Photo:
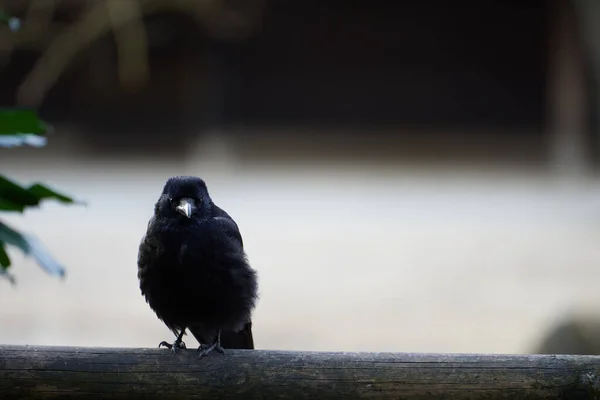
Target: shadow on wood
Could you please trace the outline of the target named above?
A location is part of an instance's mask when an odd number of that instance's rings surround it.
[[[36,399],[67,398],[104,399],[214,399],[223,398],[268,399],[282,398],[355,399],[367,398],[374,399],[494,399],[498,398],[525,399],[591,399],[600,396],[600,356],[440,354],[295,352],[244,350],[228,350],[226,355],[214,354],[199,360],[194,350],[186,350],[174,355],[166,349],[98,348],[23,346],[0,346],[0,399]]]

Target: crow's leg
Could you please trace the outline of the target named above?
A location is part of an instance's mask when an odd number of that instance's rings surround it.
[[[186,345],[185,344],[182,340],[182,338],[185,332],[185,328],[183,328],[180,332],[178,336],[175,341],[171,344],[165,341],[163,341],[159,344],[159,348],[162,346],[169,348],[173,353],[176,353],[177,349],[186,349]]]
[[[211,345],[200,344],[200,345],[197,351],[199,354],[199,358],[201,358],[208,355],[209,354],[214,350],[222,354],[225,354],[225,350],[222,347],[220,343],[221,337],[221,332],[219,329],[217,336],[216,341]]]

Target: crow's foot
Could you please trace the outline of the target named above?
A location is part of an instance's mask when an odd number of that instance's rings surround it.
[[[225,351],[220,344],[220,342],[216,342],[211,345],[207,345],[203,344],[200,345],[197,351],[199,354],[199,359],[208,355],[214,350],[222,354],[225,354]]]
[[[170,352],[176,353],[178,349],[186,349],[186,346],[184,342],[180,340],[176,340],[171,344],[165,341],[162,341],[158,346],[159,348],[163,346],[166,347],[172,351]]]

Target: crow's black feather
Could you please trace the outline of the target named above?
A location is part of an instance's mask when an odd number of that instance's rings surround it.
[[[257,275],[248,263],[243,247],[243,241],[237,224],[226,212],[214,204],[202,179],[195,177],[172,177],[167,181],[154,209],[154,214],[148,224],[147,230],[139,246],[138,261],[138,275],[141,292],[158,317],[178,337],[173,346],[165,344],[175,350],[187,328],[205,348],[220,340],[220,345],[224,348],[254,349],[251,316],[257,297]],[[185,215],[181,204],[189,204],[190,215]]]

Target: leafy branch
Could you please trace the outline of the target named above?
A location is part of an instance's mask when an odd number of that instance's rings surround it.
[[[25,109],[0,109],[0,147],[9,148],[26,145],[37,147],[43,147],[46,143],[46,134],[51,128],[40,120],[34,111]],[[5,224],[0,219],[0,276],[7,278],[14,283],[14,278],[7,272],[12,263],[6,250],[7,246],[13,246],[19,249],[26,255],[33,257],[42,268],[52,275],[64,277],[65,273],[64,267],[54,259],[39,240],[32,235],[21,233]],[[68,196],[57,192],[43,184],[37,183],[27,186],[23,186],[0,174],[0,212],[17,212],[22,213],[28,208],[37,207],[45,200],[52,199],[65,204],[81,203]]]

